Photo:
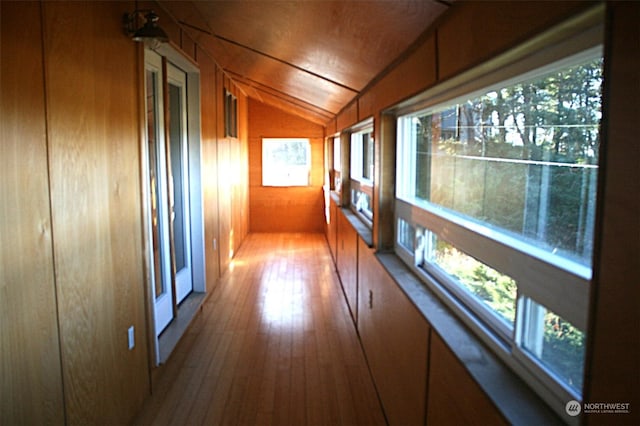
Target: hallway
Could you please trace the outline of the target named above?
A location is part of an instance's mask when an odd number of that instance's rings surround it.
[[[221,280],[166,365],[136,421],[137,425],[210,425],[231,424],[254,425],[367,425],[384,424],[385,421],[323,234],[249,234],[232,263],[230,270]]]

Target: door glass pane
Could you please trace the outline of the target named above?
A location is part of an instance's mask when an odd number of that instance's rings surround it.
[[[181,92],[181,88],[173,84],[169,84],[170,147],[171,163],[171,169],[173,180],[174,219],[173,224],[175,251],[176,272],[182,270],[186,265],[187,259],[186,252],[186,240],[184,195],[184,183],[185,179],[184,160],[184,143],[183,138],[184,130],[182,126],[182,117],[183,109]]]
[[[156,88],[158,87],[158,76],[156,72],[147,69],[146,73],[147,121],[147,134],[149,162],[149,171],[151,198],[152,232],[153,248],[154,285],[156,298],[165,293],[164,282],[162,277],[161,256],[160,223],[159,219],[160,205],[159,206],[158,174],[158,109],[157,111],[158,100]]]

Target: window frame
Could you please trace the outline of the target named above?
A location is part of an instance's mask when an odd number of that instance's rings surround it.
[[[262,138],[261,141],[262,161],[261,186],[266,187],[277,187],[281,188],[292,187],[307,187],[311,186],[311,171],[312,165],[311,154],[311,142],[309,138]],[[304,167],[306,168],[306,184],[291,182],[284,184],[272,183],[272,179],[266,180],[270,183],[265,183],[265,174],[267,169],[265,166],[265,155],[268,155],[265,151],[265,146],[271,143],[276,143],[279,142],[306,142],[306,163]]]
[[[336,192],[341,192],[342,180],[342,161],[341,154],[342,156],[341,137],[339,133],[330,137],[332,144],[332,157],[333,161],[331,165],[333,172],[333,181],[330,183]]]
[[[231,93],[228,89],[225,88],[223,96],[224,102],[225,131],[225,137],[238,138],[238,114],[237,103],[238,105],[237,97]]]
[[[369,119],[362,122],[350,129],[349,140],[349,176],[350,182],[349,205],[352,211],[370,228],[372,228],[374,215],[373,213],[375,169],[375,151],[373,119]],[[368,135],[372,147],[370,171],[372,175],[370,178],[365,177],[364,168],[365,153],[363,147],[363,135]],[[356,194],[364,194],[370,198],[369,209],[364,209],[357,204],[354,200]]]
[[[559,315],[586,333],[587,327],[590,285],[592,276],[591,268],[572,261],[558,258],[538,247],[492,229],[475,221],[468,220],[431,204],[415,199],[415,186],[410,180],[415,177],[416,165],[415,155],[404,155],[403,150],[416,150],[416,141],[402,142],[410,126],[408,118],[466,99],[527,79],[551,69],[560,68],[602,51],[602,24],[598,22],[567,37],[562,42],[522,50],[515,56],[483,64],[438,85],[390,109],[397,119],[396,144],[396,187],[394,217],[394,251],[426,285],[509,366],[558,412],[562,412],[567,401],[583,398],[545,367],[521,346],[524,326],[521,313],[528,298]],[[453,244],[456,248],[514,279],[518,286],[515,304],[516,316],[511,330],[502,329],[481,309],[475,309],[476,301],[456,290],[443,275],[432,269],[422,267],[423,259],[400,241],[401,220],[416,233],[426,228]],[[408,245],[415,247],[420,244],[417,239]]]

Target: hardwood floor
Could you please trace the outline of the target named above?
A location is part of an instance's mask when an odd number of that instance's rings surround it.
[[[385,421],[325,240],[323,234],[250,234],[237,254],[229,271],[214,290],[190,329],[169,360],[136,421],[138,425],[384,425]]]

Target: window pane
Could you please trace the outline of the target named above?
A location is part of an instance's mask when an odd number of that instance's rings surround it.
[[[512,326],[515,318],[515,305],[517,288],[516,283],[512,278],[499,272],[470,256],[458,250],[451,244],[439,238],[433,232],[425,231],[425,255],[426,261],[436,266],[445,273],[454,282],[467,293],[472,296],[509,325]]]
[[[187,224],[185,216],[185,193],[184,189],[185,176],[187,172],[184,167],[185,163],[184,153],[185,147],[183,120],[184,109],[182,88],[176,85],[170,83],[168,92],[169,102],[169,138],[171,169],[171,173],[173,180],[174,213],[175,215],[172,225],[174,236],[176,273],[180,271],[187,266],[188,261],[187,257],[188,253],[187,248]]]
[[[570,323],[529,298],[523,298],[524,322],[522,341],[522,347],[531,355],[537,359],[563,381],[580,394],[582,390],[585,352],[584,348],[585,334]]]
[[[398,127],[406,129],[401,141],[405,164],[416,164],[399,171],[411,175],[399,180],[411,187],[398,191],[406,197],[428,202],[450,210],[494,228],[516,235],[553,253],[589,266],[591,262],[597,174],[601,104],[602,59],[595,59],[587,63],[571,67],[518,84],[512,85],[403,119]]]
[[[374,148],[373,139],[370,133],[363,133],[362,136],[362,151],[363,155],[362,166],[362,178],[372,181],[374,177]]]
[[[341,144],[340,137],[334,137],[333,140],[333,167],[335,171],[341,171]]]
[[[350,156],[351,160],[350,167],[351,165],[350,177],[355,180],[372,182],[374,178],[374,143],[371,129],[370,130],[354,133],[351,136],[351,151]]]
[[[351,194],[351,201],[356,210],[361,213],[370,220],[372,220],[373,216],[371,201],[371,197],[366,193],[358,189],[352,189]]]
[[[415,250],[415,228],[410,224],[406,221],[402,219],[398,219],[398,231],[397,242],[403,247],[413,254]]]
[[[309,139],[263,139],[262,143],[263,153],[262,171],[263,171],[262,179],[263,186],[305,186],[309,185],[309,177],[311,160]]]

